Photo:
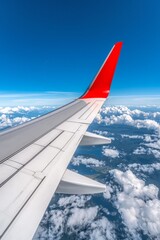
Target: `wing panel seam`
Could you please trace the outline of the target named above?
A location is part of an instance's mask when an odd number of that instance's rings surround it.
[[[92,106],[94,105],[95,101],[91,104],[92,105],[88,107],[84,113],[80,116],[77,118],[80,119]],[[89,104],[88,102],[88,104],[87,107]]]
[[[46,178],[44,177],[33,191],[29,197],[27,199],[20,209],[11,221],[1,235],[0,238],[1,239],[4,235],[15,220],[21,211],[27,203],[29,200],[33,195],[39,187],[44,180]]]
[[[63,131],[57,136],[55,136],[57,137],[53,140],[37,153],[29,160],[23,165],[18,169],[17,170],[16,172],[15,172],[1,183],[0,186],[0,188],[10,180],[21,170],[29,163],[43,151],[57,138],[65,131]]]

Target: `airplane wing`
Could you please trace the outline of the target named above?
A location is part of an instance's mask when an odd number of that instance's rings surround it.
[[[13,239],[20,240],[27,240],[32,238],[41,219],[52,197],[55,192],[74,194],[85,194],[96,193],[105,191],[105,185],[104,185],[67,169],[67,167],[78,145],[86,145],[105,144],[111,141],[107,138],[91,133],[86,132],[88,127],[95,117],[107,97],[108,97],[111,83],[121,49],[122,42],[115,44],[91,85],[82,97],[50,113],[22,125],[13,128],[4,132],[0,133],[0,239],[7,240]]]

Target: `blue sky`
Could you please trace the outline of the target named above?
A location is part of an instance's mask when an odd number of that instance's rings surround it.
[[[31,93],[36,95],[41,94],[36,98],[42,98],[49,92],[61,92],[56,98],[77,96],[83,92],[90,83],[100,67],[114,43],[118,41],[123,41],[124,43],[112,86],[111,92],[111,96],[140,96],[149,95],[157,97],[160,92],[160,63],[159,59],[160,53],[160,20],[159,16],[160,2],[157,0],[152,1],[148,0],[141,0],[137,1],[133,0],[114,0],[110,1],[106,0],[84,0],[78,1],[70,0],[30,1],[7,0],[1,1],[0,8],[0,76],[1,83],[0,86],[1,99],[4,97],[0,104],[5,104],[5,99],[9,102],[16,93],[27,97]]]

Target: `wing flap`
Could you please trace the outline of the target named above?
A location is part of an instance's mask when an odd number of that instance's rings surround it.
[[[67,169],[61,180],[61,181],[56,191],[57,193],[74,194],[88,194],[101,193],[105,191],[106,190],[106,186],[105,185],[91,179],[87,177],[81,175],[72,171]]]

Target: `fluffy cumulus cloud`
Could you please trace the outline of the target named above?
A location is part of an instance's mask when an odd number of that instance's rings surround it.
[[[147,147],[146,152],[148,154],[153,154],[155,158],[160,159],[160,136],[158,135],[156,136],[155,136],[151,138],[152,137],[148,138],[150,137],[145,137],[145,143],[141,143],[146,147]]]
[[[43,106],[39,107],[31,106],[28,107],[24,106],[18,106],[16,107],[0,107],[0,129],[1,129],[18,125],[28,121],[48,112],[54,109],[54,107],[50,106]]]
[[[145,128],[149,129],[154,130],[159,133],[160,133],[160,124],[156,121],[156,117],[160,115],[159,114],[160,112],[151,113],[153,112],[145,112],[138,109],[136,109],[132,110],[125,106],[120,106],[118,107],[115,106],[111,107],[106,107],[102,108],[100,112],[97,116],[96,118],[99,123],[103,122],[107,124],[124,124],[132,126],[139,128]]]
[[[147,119],[143,120],[138,119],[134,120],[132,117],[132,116],[125,114],[118,116],[113,115],[109,117],[106,117],[102,120],[107,124],[124,124],[139,128],[146,128],[150,130],[154,130],[159,133],[160,133],[160,124],[158,123],[154,120]]]
[[[58,200],[57,204],[53,204],[50,208],[46,213],[33,239],[61,239],[64,234],[66,233],[74,238],[75,235],[79,239],[85,239],[98,240],[96,239],[104,240],[106,239],[111,240],[115,239],[114,226],[110,223],[106,217],[102,216],[98,217],[99,213],[99,206],[92,206],[88,207],[86,206],[91,197],[89,196],[77,196],[73,195],[68,197],[63,197]]]
[[[103,107],[101,110],[102,113],[111,115],[112,114],[118,115],[125,114],[123,113],[130,115],[134,113],[132,112],[136,112],[138,115],[143,112],[139,110],[137,110],[131,111],[128,107],[124,106],[112,106],[110,107]]]
[[[91,225],[92,232],[90,234],[90,238],[88,239],[93,240],[114,240],[115,238],[115,236],[113,226],[108,220],[107,218],[103,217],[102,218],[98,220],[93,222]]]
[[[139,129],[145,128],[149,130],[153,130],[154,134],[133,135],[125,134],[121,134],[122,139],[123,138],[128,138],[132,140],[136,139],[143,140],[143,143],[141,140],[140,145],[137,149],[133,150],[133,154],[142,155],[153,155],[155,158],[160,159],[160,117],[160,112],[154,112],[149,109],[145,109],[145,111],[144,111],[137,109],[131,109],[125,106],[114,106],[112,107],[103,107],[97,117],[98,122],[101,123],[101,122],[106,124],[107,125],[111,125],[115,124],[126,125],[138,128]],[[105,149],[107,150],[103,152],[107,156],[111,156],[116,157],[118,156],[118,152]]]
[[[111,171],[111,173],[114,179],[121,188],[121,190],[117,189],[116,201],[115,202],[117,208],[122,217],[124,223],[135,240],[138,238],[137,234],[141,231],[151,237],[156,237],[158,240],[160,237],[160,201],[158,198],[158,189],[154,184],[145,185],[144,181],[139,179],[129,170],[125,172],[116,169]]]
[[[106,187],[106,189],[104,193],[103,192],[103,197],[106,199],[110,199],[111,197],[111,193],[113,193],[113,190],[111,186],[107,184]]]
[[[7,128],[5,127],[10,127],[21,124],[30,120],[32,119],[27,117],[22,116],[24,117],[17,117],[11,118],[5,114],[2,114],[0,117],[0,129]]]
[[[0,107],[0,114],[9,114],[22,113],[26,113],[38,110],[46,109],[50,109],[51,110],[55,108],[55,106],[51,106],[45,105],[43,106],[23,106],[7,107]]]
[[[0,117],[0,128],[2,128],[8,126],[12,126],[12,121],[9,119],[11,118],[9,118],[4,114],[3,113]]]
[[[93,158],[86,158],[82,156],[76,156],[78,157],[74,157],[72,160],[72,165],[76,166],[80,166],[78,165],[82,164],[88,167],[99,167],[104,165],[104,162]]]
[[[27,112],[32,111],[39,108],[32,106],[27,107],[25,106],[18,106],[16,107],[0,107],[0,113],[5,114],[11,114],[21,112]]]
[[[96,207],[83,208],[85,209],[81,208],[75,208],[71,209],[70,214],[71,212],[71,214],[68,219],[67,224],[68,227],[73,228],[75,227],[73,226],[82,226],[90,223],[94,220],[97,215],[98,210],[98,206],[94,206]]]
[[[115,158],[119,157],[119,151],[118,150],[105,147],[104,147],[102,152],[104,156],[105,155],[107,157]]]
[[[139,109],[131,109],[125,106],[112,106],[108,107],[104,107],[101,109],[101,113],[102,113],[109,115],[124,115],[122,114],[131,115],[132,117],[136,117],[151,118],[156,118],[160,116],[160,112],[144,111],[143,111]]]
[[[74,195],[72,195],[68,197],[61,197],[58,201],[58,206],[60,207],[64,207],[68,206],[73,207],[84,207],[86,202],[88,202],[91,198],[91,196],[87,196],[83,195],[80,196],[76,195],[78,196]]]

